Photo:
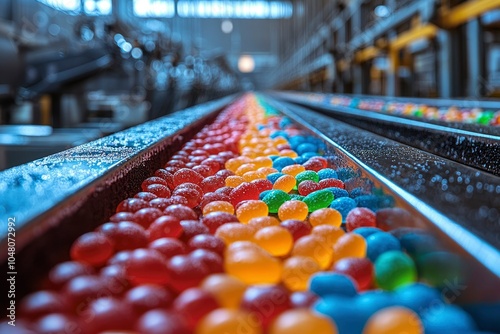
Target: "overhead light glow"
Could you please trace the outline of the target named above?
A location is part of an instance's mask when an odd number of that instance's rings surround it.
[[[250,55],[242,55],[239,57],[238,64],[238,68],[240,72],[245,73],[250,73],[254,71],[255,67],[255,63],[254,58]]]
[[[228,34],[232,32],[233,30],[233,23],[229,20],[223,20],[221,24],[221,29],[223,33]]]
[[[57,10],[68,12],[70,12],[70,14],[76,14],[80,12],[81,10],[81,1],[79,0],[37,0],[37,1],[50,7]]]
[[[390,15],[390,11],[388,7],[383,5],[378,5],[380,6],[375,7],[374,11],[375,15],[379,17],[384,18],[388,17]]]
[[[252,0],[248,1],[217,1],[197,0],[193,1],[183,0],[179,0],[177,4],[177,12],[180,17],[209,18],[227,18],[250,19],[271,19],[290,18],[293,13],[293,6],[291,2],[287,1],[256,1]]]
[[[135,16],[142,17],[174,17],[175,13],[175,4],[174,0],[133,0],[133,11]]]
[[[84,12],[88,15],[96,16],[99,15],[110,15],[112,10],[112,5],[111,0],[84,0]]]

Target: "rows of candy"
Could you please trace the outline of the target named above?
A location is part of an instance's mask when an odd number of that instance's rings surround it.
[[[402,219],[389,196],[378,193],[368,193],[360,184],[358,175],[349,168],[334,168],[323,155],[324,146],[318,139],[304,133],[285,117],[249,94],[229,107],[185,145],[160,169],[142,183],[142,191],[120,203],[110,221],[76,239],[71,249],[71,261],[61,263],[50,270],[44,290],[33,293],[23,299],[16,328],[39,333],[97,333],[109,331],[133,333],[202,334],[245,333],[251,334],[410,333],[475,330],[474,320],[461,308],[447,303],[446,295],[425,283],[441,284],[444,277],[438,267],[449,266],[453,256],[436,250],[436,245],[423,234],[411,231],[385,232],[381,228],[387,215]]]
[[[401,116],[408,116],[450,122],[465,123],[492,126],[500,126],[500,109],[465,108],[456,106],[440,107],[418,103],[390,101],[374,98],[356,98],[342,95],[326,96],[315,94],[304,94],[310,101],[328,104],[328,105],[348,107],[371,111],[394,114]]]

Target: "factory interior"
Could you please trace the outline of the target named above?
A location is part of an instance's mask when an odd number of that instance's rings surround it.
[[[112,334],[480,334],[500,333],[500,0],[1,0],[0,9],[0,259],[8,284],[2,288],[0,334]]]

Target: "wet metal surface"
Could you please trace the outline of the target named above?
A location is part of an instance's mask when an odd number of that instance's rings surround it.
[[[395,196],[397,205],[409,211],[415,217],[414,226],[424,227],[439,236],[442,241],[479,264],[488,277],[498,284],[500,280],[500,196],[500,178],[440,157],[354,127],[301,107],[284,102],[274,102],[275,106],[282,110],[293,119],[321,137],[329,144],[331,156],[335,157],[332,163],[338,167],[359,166],[362,174],[371,179],[376,179],[377,184]]]
[[[323,104],[311,102],[306,102],[290,94],[280,94],[279,96],[299,104],[311,107],[325,114],[355,126],[441,156],[491,173],[500,177],[500,128],[480,126],[469,124],[449,124],[442,122],[435,124],[419,120],[412,120],[386,114],[339,106],[327,106]]]
[[[17,233],[33,220],[47,211],[63,203],[67,208],[72,196],[77,194],[86,188],[93,192],[94,182],[98,181],[111,171],[117,171],[129,162],[151,149],[153,145],[163,141],[171,142],[179,139],[178,137],[195,123],[204,120],[223,106],[232,101],[232,96],[223,99],[186,109],[98,140],[4,171],[0,173],[0,230],[2,237],[2,244],[5,240],[8,217],[15,217]],[[40,235],[47,226],[31,226]],[[16,240],[21,248],[23,240]]]

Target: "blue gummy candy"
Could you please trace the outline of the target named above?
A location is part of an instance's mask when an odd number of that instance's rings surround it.
[[[268,174],[266,178],[274,184],[278,178],[286,174],[280,173],[270,173],[272,174]]]
[[[299,145],[296,150],[297,154],[302,155],[306,153],[311,153],[316,154],[317,152],[317,146],[313,144],[309,143],[303,143]]]
[[[325,168],[317,172],[320,180],[327,179],[331,178],[338,179],[338,177],[337,172],[333,169],[329,168]]]
[[[273,161],[273,163],[272,167],[280,171],[285,167],[290,165],[294,165],[295,164],[295,160],[289,157],[279,157]]]
[[[330,204],[330,208],[334,209],[340,212],[342,216],[344,222],[349,212],[356,207],[356,201],[348,197],[347,196],[338,198],[338,196],[334,193],[335,200]],[[333,188],[328,188],[331,189],[335,189]]]
[[[376,227],[360,227],[355,229],[351,232],[358,234],[362,236],[366,239],[367,238],[371,235],[375,233],[382,232],[382,230]]]
[[[339,199],[337,198],[349,197],[349,196],[348,192],[344,189],[333,187],[328,187],[330,188],[325,188],[332,192],[334,196],[334,198]],[[354,202],[355,206],[356,208],[356,202]]]
[[[430,334],[445,333],[457,333],[477,330],[477,326],[471,316],[467,312],[455,305],[443,305],[443,306],[429,309],[431,310],[422,314],[422,322],[426,333]]]
[[[309,285],[309,289],[314,293],[321,297],[333,295],[339,296],[352,297],[356,296],[357,292],[353,282],[350,278],[344,275],[331,272],[322,272],[314,275],[310,280]]]
[[[376,232],[366,237],[367,249],[367,257],[374,263],[378,257],[382,254],[388,251],[395,250],[401,250],[401,246],[399,240],[395,237],[389,233],[383,232]]]
[[[399,288],[395,291],[399,304],[412,310],[421,316],[435,307],[441,307],[443,304],[443,300],[438,290],[422,283],[414,283],[412,284],[405,285]]]

